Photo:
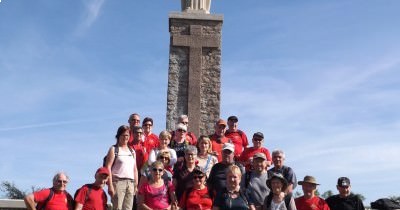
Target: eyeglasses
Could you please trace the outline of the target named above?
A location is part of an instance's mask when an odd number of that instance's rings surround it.
[[[69,182],[66,180],[57,180],[57,183],[62,184],[67,184]]]
[[[182,132],[187,132],[185,130],[181,129],[177,129],[177,131]]]
[[[153,125],[151,124],[145,124],[142,126],[147,127],[149,126],[150,127]]]
[[[203,175],[196,175],[198,176],[193,176],[193,179],[201,179],[205,176]]]
[[[226,149],[222,151],[224,152],[222,153],[227,154],[232,154],[233,152],[229,150]]]
[[[160,168],[156,169],[158,168],[153,168],[152,171],[154,172],[158,172],[156,171],[161,172],[164,170]]]

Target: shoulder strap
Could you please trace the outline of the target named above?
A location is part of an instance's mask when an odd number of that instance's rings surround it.
[[[249,205],[248,200],[243,190],[239,190],[239,195],[245,202],[248,207]]]
[[[134,158],[135,158],[135,154],[132,148],[128,146],[128,148],[131,153],[133,157]]]
[[[38,210],[45,210],[46,208],[47,203],[51,200],[54,194],[54,192],[53,188],[49,188],[50,191],[48,196],[44,202],[39,206]]]
[[[208,158],[205,166],[204,169],[206,172],[208,170],[209,164],[212,158],[213,157],[209,154],[208,153]]]
[[[267,203],[266,204],[268,209],[270,207],[272,199],[273,194],[271,192],[267,197]]]
[[[290,203],[292,197],[291,194],[289,194],[285,196],[284,199],[285,205],[287,209],[289,209]]]
[[[89,198],[90,193],[93,187],[93,184],[88,184],[86,185],[88,189],[88,190],[85,197],[84,203],[86,203],[86,202]]]
[[[119,146],[118,145],[114,145],[113,144],[114,148],[115,157],[118,156],[119,150]]]

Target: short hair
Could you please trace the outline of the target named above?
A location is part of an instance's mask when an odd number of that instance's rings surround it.
[[[164,169],[164,167],[163,163],[159,161],[156,161],[151,164],[151,168],[155,168],[160,167],[163,169]]]
[[[136,113],[132,113],[134,114],[131,114],[128,120],[128,122],[131,122],[134,116],[138,116],[140,119],[140,115]]]
[[[197,155],[198,152],[196,147],[192,145],[189,145],[185,148],[184,153],[187,154],[189,152],[191,152],[196,155]]]
[[[153,124],[153,119],[149,117],[145,117],[147,118],[144,118],[142,122],[142,125],[143,127],[146,122],[151,122],[152,126]]]
[[[198,140],[196,145],[199,152],[200,150],[200,143],[204,141],[208,142],[209,146],[208,151],[207,149],[207,153],[212,153],[212,145],[211,141],[209,137],[204,135],[201,135]]]
[[[156,157],[157,161],[160,157],[168,157],[170,163],[171,157],[171,155],[169,151],[167,150],[161,150],[157,155],[157,159]]]
[[[118,128],[117,133],[115,137],[117,139],[117,143],[119,138],[124,132],[129,131],[130,131],[130,127],[126,125],[122,125]]]
[[[159,135],[159,139],[169,138],[167,139],[171,140],[172,136],[171,133],[166,130],[163,131],[161,131]]]
[[[285,159],[285,152],[284,154],[283,150],[279,149],[275,149],[274,151],[273,149],[272,156],[272,157],[276,155],[277,155],[281,154],[283,159]]]
[[[144,129],[140,126],[134,126],[132,129],[133,134],[134,133],[138,131],[139,129],[143,130]]]
[[[226,172],[226,176],[227,175],[230,173],[238,175],[241,177],[242,175],[242,173],[240,169],[237,165],[231,165],[227,168]]]
[[[57,172],[54,176],[52,182],[53,180],[53,183],[57,182],[61,175],[67,176],[66,177],[68,182],[70,180],[68,175],[64,172]]]
[[[180,115],[178,118],[178,122],[182,122],[184,119],[188,119],[188,116],[186,115]]]

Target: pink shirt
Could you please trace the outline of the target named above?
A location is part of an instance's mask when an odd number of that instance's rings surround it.
[[[149,183],[144,183],[140,188],[138,193],[144,197],[144,204],[145,204],[152,209],[165,209],[169,207],[170,205],[169,192],[175,190],[173,184],[172,186],[172,182],[168,182],[168,189],[164,183],[161,187],[154,188],[156,187],[151,187]]]

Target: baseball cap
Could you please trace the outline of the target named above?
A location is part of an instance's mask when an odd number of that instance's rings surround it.
[[[338,180],[337,185],[341,187],[346,187],[350,186],[350,182],[349,178],[345,177],[340,177]]]
[[[181,123],[180,123],[176,126],[176,130],[182,129],[181,130],[187,131],[187,126]]]
[[[234,152],[234,145],[231,143],[224,143],[222,150],[231,150],[229,151]]]
[[[238,120],[237,116],[230,116],[229,118],[228,116],[228,121],[233,121],[238,122]]]
[[[253,156],[253,159],[260,158],[266,160],[267,159],[265,154],[263,153],[259,153],[261,152],[257,153]]]
[[[263,133],[259,132],[257,132],[253,134],[253,138],[256,137],[258,137],[264,139],[264,137]]]
[[[99,167],[101,168],[97,169],[96,174],[104,174],[109,176],[110,174],[109,170],[107,169],[109,168],[103,167]]]

